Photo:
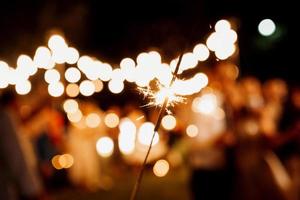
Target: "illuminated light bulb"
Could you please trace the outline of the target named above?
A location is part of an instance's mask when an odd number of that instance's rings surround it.
[[[25,55],[20,55],[17,60],[17,69],[21,71],[23,73],[30,75],[30,76],[35,74],[37,72],[37,68],[34,64],[32,59],[29,56]]]
[[[212,51],[214,51],[219,48],[221,41],[220,43],[219,35],[221,35],[216,33],[216,32],[213,32],[208,38],[206,42],[207,47]]]
[[[196,137],[197,136],[199,131],[197,126],[193,124],[190,124],[186,129],[186,134],[190,137]]]
[[[148,64],[149,56],[148,58],[148,53],[143,52],[138,55],[136,60],[138,65],[147,65]]]
[[[165,115],[162,120],[162,124],[163,128],[167,130],[171,130],[175,128],[176,126],[176,118],[174,116],[170,115]]]
[[[53,35],[49,38],[48,43],[48,47],[53,51],[59,50],[63,48],[66,48],[67,46],[67,45],[64,38],[61,36],[56,34],[54,35]]]
[[[134,82],[135,80],[135,64],[134,60],[133,60],[130,58],[124,58],[120,63],[120,68],[125,79],[129,82]]]
[[[122,119],[119,125],[119,128],[120,132],[127,132],[136,133],[136,127],[134,123],[128,118],[123,118],[125,119]]]
[[[203,44],[199,44],[195,46],[193,50],[193,53],[198,60],[199,61],[204,61],[208,59],[209,55],[209,51],[207,47],[205,47],[207,46]]]
[[[89,80],[96,80],[101,76],[102,70],[102,66],[104,64],[100,61],[96,60],[97,61],[92,60],[90,63],[86,63],[86,67],[83,69],[82,69],[86,76]]]
[[[49,83],[49,84],[58,82],[60,79],[60,72],[59,74],[58,70],[54,69],[49,69],[45,71],[44,78],[47,83]]]
[[[91,96],[95,91],[95,85],[93,84],[94,83],[88,80],[86,80],[81,82],[79,87],[80,93],[84,96]]]
[[[55,169],[59,170],[63,168],[60,164],[59,161],[60,155],[55,155],[51,160],[52,165]]]
[[[162,177],[166,176],[168,172],[170,167],[168,162],[166,160],[160,159],[162,160],[158,160],[153,167],[153,173],[158,177]]]
[[[217,101],[217,97],[213,94],[205,94],[200,97],[195,98],[193,101],[192,106],[192,110],[195,112],[204,114],[208,115],[214,113],[214,112],[217,108],[218,103]]]
[[[265,19],[261,21],[258,26],[258,30],[260,34],[264,36],[268,36],[272,35],[275,31],[276,30],[276,26],[274,22],[270,19]]]
[[[119,68],[117,68],[113,70],[111,76],[111,80],[114,81],[123,81],[125,78],[123,74],[121,69]]]
[[[8,87],[9,83],[7,79],[9,78],[9,67],[7,63],[3,61],[0,61],[0,89],[4,89],[4,88]]]
[[[1,61],[0,59],[0,72],[7,71],[9,70],[9,68],[8,64],[4,61]]]
[[[67,117],[70,122],[76,123],[80,122],[83,116],[81,111],[78,109],[76,112],[72,113],[67,113]]]
[[[76,68],[75,67],[72,67],[68,68],[65,72],[65,77],[67,81],[71,83],[75,83],[79,81],[81,79],[81,75],[80,71]]]
[[[79,92],[79,86],[76,84],[68,84],[66,88],[66,94],[70,97],[74,97],[78,96]]]
[[[59,156],[58,160],[59,164],[62,168],[69,168],[73,165],[74,161],[74,159],[72,155],[68,154],[64,154],[60,156]]]
[[[73,47],[68,47],[67,51],[66,52],[66,57],[65,59],[68,64],[75,64],[77,62],[79,58],[79,54],[78,50]]]
[[[158,67],[156,77],[162,85],[167,86],[169,86],[173,77],[173,76],[170,66],[167,64],[164,63],[159,66],[161,67]]]
[[[9,67],[9,69],[7,73],[8,77],[7,75],[8,80],[7,78],[8,83],[12,85],[16,85],[17,83],[21,83],[25,81],[29,78],[29,75],[27,74],[25,74],[18,70],[16,70],[13,68]]]
[[[82,56],[78,59],[77,64],[78,68],[84,73],[88,73],[87,72],[89,69],[93,64],[93,59],[90,57],[85,55],[83,56]]]
[[[227,31],[231,29],[231,25],[229,21],[222,19],[223,20],[219,20],[215,25],[215,30],[216,32],[220,32]]]
[[[48,86],[48,91],[49,95],[51,95],[53,97],[57,97],[61,96],[64,92],[64,87],[63,83],[59,82],[54,82],[56,83],[50,83]]]
[[[75,113],[79,108],[79,106],[76,100],[72,99],[68,99],[64,101],[63,106],[65,112],[68,113]]]
[[[98,127],[101,121],[101,120],[98,114],[94,113],[90,113],[85,119],[86,125],[90,128],[94,128]]]
[[[133,153],[133,152],[135,148],[135,137],[131,136],[134,135],[128,132],[130,134],[128,134],[125,132],[120,132],[119,136],[118,137],[118,145],[121,152],[122,153],[125,155],[129,155],[129,154]]]
[[[52,52],[52,56],[51,58],[54,62],[58,64],[62,64],[66,62],[67,52],[67,46],[66,49],[62,49]]]
[[[119,122],[119,118],[117,114],[113,113],[109,113],[105,116],[104,121],[105,125],[110,128],[114,128],[118,126]]]
[[[102,137],[98,139],[96,145],[96,149],[98,154],[103,157],[108,157],[112,155],[114,149],[114,145],[113,140],[109,137]]]
[[[112,72],[112,68],[109,64],[105,63],[104,62],[101,66],[99,77],[102,81],[109,81],[111,78]]]
[[[153,64],[160,64],[161,62],[161,55],[156,51],[150,51],[148,54],[149,59],[150,59]]]
[[[227,46],[223,48],[216,51],[215,52],[216,57],[221,60],[224,60],[231,56],[233,53],[234,55],[234,53],[236,49],[235,45],[231,45]]]
[[[155,127],[153,123],[149,122],[144,122],[139,129],[138,134],[138,141],[142,144],[148,146],[150,145],[153,133],[154,133],[154,127]],[[153,141],[153,146],[157,144],[159,141],[159,136],[157,132],[155,132],[155,135]]]
[[[95,92],[101,92],[102,91],[104,86],[102,81],[98,79],[93,81],[92,81],[95,87]]]
[[[35,55],[33,61],[36,67],[41,68],[49,69],[54,67],[55,63],[51,60],[51,53],[49,49],[47,47],[41,46],[42,47],[38,47],[35,53]]]
[[[135,146],[136,132],[136,127],[134,123],[128,118],[124,118],[126,119],[122,119],[119,125],[120,134],[119,134],[118,138],[118,142],[119,148],[122,153],[126,155],[131,154],[134,150]]]
[[[236,42],[237,41],[237,37],[238,37],[236,32],[233,30],[229,30],[225,32],[224,31],[224,36],[223,40],[227,40],[227,43],[232,43],[232,44]]]
[[[124,84],[123,81],[115,80],[110,80],[108,84],[108,87],[111,92],[115,94],[118,94],[122,92],[124,88]]]
[[[29,80],[25,80],[27,81],[17,83],[15,86],[15,88],[16,92],[20,95],[24,95],[28,94],[31,90],[31,84]]]
[[[199,87],[203,88],[207,86],[208,84],[208,80],[209,82],[207,75],[203,73],[198,73],[194,76],[195,84],[198,84],[199,86]]]
[[[190,53],[185,53],[182,58],[182,61],[181,62],[179,71],[180,73],[185,70],[190,69],[191,69],[197,66],[198,62],[196,57],[193,53],[189,52]]]

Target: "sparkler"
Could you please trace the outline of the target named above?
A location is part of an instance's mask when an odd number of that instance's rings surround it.
[[[144,94],[148,94],[151,100],[153,101],[148,105],[152,105],[161,106],[159,113],[151,139],[146,155],[143,162],[139,173],[134,186],[133,190],[131,194],[130,200],[135,200],[142,180],[143,175],[146,165],[152,146],[155,134],[158,130],[160,126],[163,117],[168,107],[173,105],[177,102],[178,103],[184,97],[176,96],[176,94],[171,89],[174,82],[176,80],[180,65],[182,60],[183,54],[183,52],[180,56],[177,64],[171,81],[169,87],[160,87],[158,92],[155,92],[149,89],[150,88],[144,89],[140,89]]]

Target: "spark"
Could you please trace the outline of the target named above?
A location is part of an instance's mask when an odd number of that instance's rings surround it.
[[[146,116],[142,115],[140,116],[137,118],[136,117],[136,121],[138,121],[144,118]]]
[[[180,95],[177,95],[175,90],[172,86],[170,87],[165,86],[161,84],[157,81],[155,81],[155,86],[151,88],[151,84],[146,87],[138,87],[138,91],[143,94],[146,99],[146,96],[149,100],[149,104],[148,102],[145,106],[153,107],[152,106],[158,107],[162,107],[163,104],[166,98],[168,99],[167,107],[167,111],[168,113],[170,112],[169,108],[172,107],[174,107],[176,104],[183,103],[185,102],[186,98]]]

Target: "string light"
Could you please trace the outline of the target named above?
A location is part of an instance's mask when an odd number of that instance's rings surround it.
[[[67,81],[71,83],[75,83],[79,81],[81,77],[81,74],[79,70],[78,69],[74,67],[72,67],[68,68],[65,72],[65,77]]]
[[[50,96],[54,97],[58,97],[62,95],[64,92],[64,85],[60,82],[56,82],[54,83],[50,83],[48,86],[48,91],[50,95]]]

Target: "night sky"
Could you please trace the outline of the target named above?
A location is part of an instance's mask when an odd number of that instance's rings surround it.
[[[269,1],[249,0],[245,1],[231,0],[224,1],[210,0],[189,1],[185,0],[160,0],[136,1],[70,0],[20,1],[1,1],[0,12],[0,46],[0,59],[4,60],[14,67],[18,56],[22,53],[33,55],[37,46],[45,45],[48,37],[54,29],[63,33],[69,44],[74,46],[84,53],[95,56],[104,61],[116,64],[123,58],[128,56],[134,58],[141,52],[153,49],[158,50],[163,56],[163,60],[169,61],[185,48],[189,49],[199,42],[205,42],[208,34],[216,21],[221,18],[232,19],[237,22],[239,39],[241,76],[252,75],[264,80],[275,77],[281,77],[293,84],[297,84],[297,68],[291,55],[291,44],[293,40],[291,32],[292,16],[285,15],[291,6],[288,1]],[[258,23],[265,18],[270,18],[277,24],[277,31],[273,36],[268,38],[260,36],[257,30]]]

